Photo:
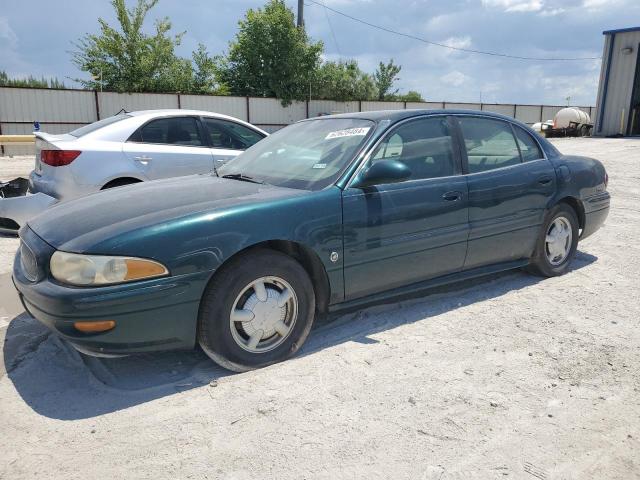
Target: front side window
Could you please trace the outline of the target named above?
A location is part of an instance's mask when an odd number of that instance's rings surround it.
[[[154,144],[176,145],[183,146],[203,146],[200,136],[196,119],[192,117],[170,117],[150,121],[139,129],[130,137],[129,141]]]
[[[535,140],[531,136],[531,135],[521,128],[516,125],[513,126],[524,163],[525,162],[544,158],[539,146]]]
[[[219,148],[241,150],[245,150],[265,137],[265,136],[249,128],[234,122],[219,119],[209,118],[204,118],[203,121],[210,140],[210,146],[214,148]]]
[[[381,160],[394,159],[404,163],[411,171],[410,180],[434,178],[455,175],[455,160],[453,151],[453,142],[446,117],[436,117],[416,120],[407,123],[399,127],[388,136],[373,152],[370,163],[374,163]]]
[[[304,121],[293,124],[278,131],[255,144],[247,150],[218,169],[219,176],[240,174],[265,183],[279,186],[309,190],[319,190],[335,182],[351,162],[376,125],[372,121],[354,118],[327,118]]]
[[[471,117],[459,117],[458,120],[462,131],[468,159],[469,173],[476,173],[518,164],[521,163],[519,150],[509,124],[503,121],[485,118]]]

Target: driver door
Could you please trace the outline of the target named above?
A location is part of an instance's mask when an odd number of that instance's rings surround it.
[[[442,116],[431,116],[410,120],[393,129],[372,153],[364,168],[379,160],[394,159],[402,162],[411,169],[412,175],[407,181],[362,188],[348,187],[343,193],[344,257],[345,295],[348,300],[407,285],[462,270],[467,247],[468,228],[467,181],[461,174],[461,159],[454,140],[453,131],[449,118]]]

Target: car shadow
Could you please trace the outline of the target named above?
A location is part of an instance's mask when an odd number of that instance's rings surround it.
[[[236,376],[212,363],[199,348],[192,351],[182,351],[137,355],[115,359],[94,358],[80,354],[26,313],[22,313],[13,319],[8,326],[4,343],[4,371],[0,369],[0,376],[8,375],[22,399],[36,412],[50,418],[69,420],[88,418],[123,409],[183,391],[200,387],[223,378]],[[481,301],[499,297],[510,292],[529,287],[545,279],[514,270],[424,291],[362,308],[330,315],[317,322],[309,339],[298,355],[305,356],[345,342],[376,343],[372,336],[379,332],[395,328],[401,325],[423,320]],[[569,271],[578,270],[596,261],[598,257],[579,251]]]

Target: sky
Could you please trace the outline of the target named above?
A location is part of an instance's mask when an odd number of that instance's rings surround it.
[[[443,48],[375,29],[323,8],[323,0],[306,1],[304,21],[309,35],[325,44],[324,58],[329,60],[356,59],[364,71],[373,72],[380,61],[392,59],[403,67],[397,85],[402,92],[417,89],[427,101],[551,104],[566,104],[568,96],[572,105],[588,106],[595,104],[601,60],[557,61],[527,61],[474,54]],[[370,23],[431,41],[457,47],[521,56],[548,58],[601,57],[603,48],[603,30],[640,25],[640,0],[324,0],[326,6]],[[109,0],[0,0],[0,70],[6,70],[10,76],[52,76],[64,80],[67,86],[77,86],[71,79],[87,76],[73,65],[70,52],[75,49],[74,43],[85,34],[98,32],[98,16],[115,25],[115,17]],[[224,53],[237,31],[237,23],[247,9],[261,7],[267,0],[161,0],[148,16],[146,30],[151,31],[154,18],[169,17],[175,33],[187,31],[178,50],[179,55],[189,56],[199,43],[204,43],[211,54]],[[297,0],[285,0],[293,10],[297,10]]]

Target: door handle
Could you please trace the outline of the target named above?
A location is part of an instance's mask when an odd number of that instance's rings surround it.
[[[457,201],[461,199],[463,194],[461,193],[463,192],[455,191],[451,191],[443,194],[442,197],[445,201]]]
[[[138,156],[134,157],[135,160],[145,165],[147,165],[152,159],[153,158],[145,155],[140,155],[142,156]]]
[[[543,176],[538,179],[538,183],[542,185],[548,185],[552,183],[552,179],[551,177]]]

